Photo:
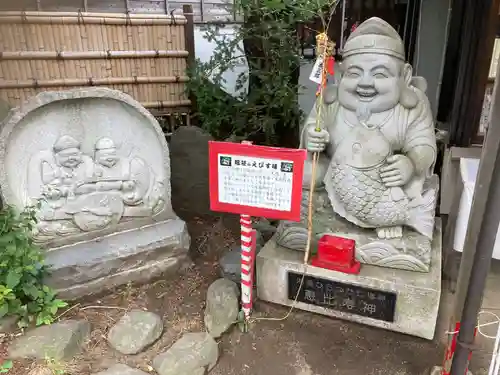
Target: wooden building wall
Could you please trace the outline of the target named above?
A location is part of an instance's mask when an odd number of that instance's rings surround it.
[[[229,22],[240,21],[241,18],[234,14],[234,0],[0,0],[0,11],[17,11],[21,10],[32,11],[37,11],[78,12],[76,11],[99,13],[105,12],[116,13],[141,13],[182,15],[182,6],[188,4],[193,6],[194,20],[195,23],[211,22]]]

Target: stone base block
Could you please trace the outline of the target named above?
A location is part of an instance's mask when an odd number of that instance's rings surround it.
[[[184,261],[189,261],[188,254],[190,239],[185,222],[177,218],[156,223],[131,230],[119,232],[92,240],[78,243],[48,250],[46,261],[52,268],[52,274],[47,283],[58,291],[62,299],[73,299],[107,290],[111,288],[131,282],[143,282],[158,276],[167,271],[177,271]]]
[[[301,302],[296,302],[296,308],[317,313],[416,336],[431,340],[434,336],[441,294],[441,257],[442,249],[440,220],[436,226],[431,255],[431,266],[428,273],[423,273],[379,267],[371,265],[362,265],[360,275],[352,275],[310,266],[303,266],[303,253],[278,246],[274,238],[269,241],[257,256],[256,270],[257,274],[257,290],[258,298],[265,301],[288,306],[293,304],[295,297],[290,298],[288,287],[288,276],[289,272],[313,277],[328,280],[332,284],[327,286],[341,285],[345,289],[352,287],[359,290],[351,293],[361,293],[371,296],[366,290],[389,292],[396,295],[394,315],[393,321],[380,320],[370,317],[370,305],[364,305],[364,314],[360,315],[349,312],[347,300],[334,302],[341,308],[328,308],[323,304],[318,305]],[[307,297],[307,288],[303,295]],[[366,291],[360,292],[360,288]]]

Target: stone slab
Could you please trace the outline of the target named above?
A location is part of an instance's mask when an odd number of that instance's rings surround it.
[[[173,219],[145,226],[132,230],[120,232],[92,240],[52,249],[47,252],[46,263],[52,266],[52,274],[47,283],[58,290],[62,298],[69,299],[74,299],[131,282],[139,282],[146,281],[165,272],[176,272],[185,261],[189,261],[188,252],[190,241],[185,222],[179,219]]]
[[[287,273],[291,271],[302,274],[305,268],[306,275],[323,278],[343,283],[384,291],[396,293],[397,297],[394,322],[388,322],[308,304],[297,302],[296,308],[303,310],[403,333],[432,340],[434,336],[441,294],[441,255],[442,251],[441,230],[441,220],[437,219],[431,255],[431,265],[429,273],[420,273],[402,270],[379,267],[371,265],[362,265],[360,275],[351,275],[310,266],[304,267],[302,253],[284,248],[277,245],[274,238],[266,244],[257,257],[256,271],[258,275],[257,282],[257,290],[258,298],[264,301],[289,306],[294,302],[288,298],[287,287]]]

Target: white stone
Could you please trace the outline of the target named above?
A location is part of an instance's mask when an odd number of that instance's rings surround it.
[[[237,320],[239,309],[239,292],[238,285],[234,282],[227,279],[221,278],[212,283],[208,288],[206,302],[206,308],[204,314],[204,322],[206,328],[212,337],[217,338],[230,329]]]
[[[29,331],[11,343],[9,347],[9,358],[34,358],[41,359],[52,358],[56,360],[66,360],[70,359],[80,352],[87,339],[90,334],[90,324],[84,320],[68,320],[35,328]]]
[[[171,206],[169,149],[160,126],[155,118],[133,98],[119,91],[105,88],[86,88],[65,91],[42,92],[11,112],[3,123],[0,133],[0,190],[3,201],[20,209],[39,201],[38,222],[34,232],[35,242],[49,250],[47,254],[48,262],[62,278],[53,277],[52,284],[64,284],[65,289],[86,284],[92,292],[111,286],[102,279],[110,276],[114,281],[110,284],[116,284],[120,274],[126,273],[135,281],[147,280],[146,268],[167,270],[175,259],[185,258],[189,247],[189,239],[185,225],[174,213]],[[161,247],[162,254],[154,254]],[[80,294],[87,294],[84,286]],[[71,275],[76,273],[77,277],[71,280]]]
[[[112,347],[121,353],[129,355],[141,352],[158,340],[163,332],[163,323],[160,317],[152,312],[139,310],[134,310],[125,314],[110,330],[108,334],[108,342]]]
[[[207,332],[201,332],[197,333],[186,333],[165,352],[160,354],[153,359],[153,367],[159,375],[203,375],[213,369],[217,362],[219,355],[218,345],[212,337]]]
[[[432,252],[431,267],[429,273],[421,273],[380,267],[369,265],[362,265],[360,275],[346,274],[315,267],[309,265],[305,268],[308,275],[348,284],[384,291],[397,293],[394,322],[389,322],[313,305],[297,302],[296,308],[317,313],[420,337],[431,340],[434,336],[440,300],[441,288],[441,224],[439,218],[436,222]],[[288,306],[293,305],[293,300],[288,299],[287,273],[291,271],[300,274],[304,273],[303,256],[300,252],[285,249],[277,245],[274,239],[267,243],[257,257],[257,291],[259,299],[270,302]]]

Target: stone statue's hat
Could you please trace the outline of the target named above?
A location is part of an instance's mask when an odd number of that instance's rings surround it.
[[[374,17],[367,20],[357,27],[355,31],[350,35],[345,45],[343,55],[344,58],[352,55],[368,53],[383,54],[395,57],[404,61],[405,57],[403,41],[397,31],[387,22],[377,17]]]
[[[116,148],[114,141],[112,139],[105,137],[103,137],[98,140],[95,145],[95,149],[96,151],[103,150],[107,150]]]
[[[59,138],[55,143],[53,147],[54,152],[58,153],[59,152],[67,149],[76,148],[80,148],[80,143],[74,138],[68,135],[64,135]]]

